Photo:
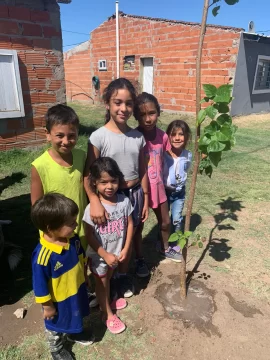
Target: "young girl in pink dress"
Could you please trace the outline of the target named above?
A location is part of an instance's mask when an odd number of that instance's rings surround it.
[[[161,251],[163,256],[177,262],[181,262],[182,255],[167,243],[170,235],[170,223],[169,212],[166,193],[163,181],[163,159],[165,152],[171,149],[168,135],[156,126],[158,118],[160,115],[160,107],[156,97],[150,94],[144,92],[137,97],[137,101],[134,110],[134,116],[139,123],[138,130],[143,133],[146,143],[144,150],[145,155],[148,160],[149,198],[149,205],[153,210],[156,216],[161,233],[163,244]],[[143,223],[141,225],[143,228]]]

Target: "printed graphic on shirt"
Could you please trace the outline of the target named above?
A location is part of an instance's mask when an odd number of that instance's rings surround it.
[[[100,236],[105,249],[112,246],[108,245],[119,241],[119,238],[123,238],[124,232],[127,227],[127,218],[124,214],[125,209],[123,208],[121,209],[117,209],[117,210],[110,213],[110,219],[106,221],[108,222],[105,224],[96,225],[96,231]]]
[[[55,271],[64,266],[63,265],[63,264],[58,261],[57,260],[56,266],[55,264],[54,271]]]

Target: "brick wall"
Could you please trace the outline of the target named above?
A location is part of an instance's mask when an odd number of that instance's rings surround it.
[[[195,80],[196,74],[195,65],[200,27],[198,24],[186,24],[131,17],[121,16],[119,20],[120,34],[120,76],[128,78],[136,84],[140,81],[140,57],[154,57],[154,94],[158,99],[163,109],[190,112],[195,112]],[[217,86],[233,81],[236,64],[241,29],[217,27],[208,27],[203,52],[202,75],[202,83],[210,83]],[[91,73],[90,77],[96,75],[100,77],[101,83],[101,92],[111,80],[116,78],[115,43],[115,19],[109,19],[91,33],[90,59]],[[129,55],[135,55],[135,69],[131,71],[123,71],[123,57]],[[98,71],[98,59],[106,59],[108,71]]]
[[[67,100],[70,101],[76,100],[81,101],[91,101],[92,91],[90,67],[90,43],[91,42],[87,41],[64,53],[64,64],[65,72],[66,88],[66,92]]]
[[[0,119],[0,150],[7,150],[15,147],[20,148],[27,146],[35,146],[45,141],[44,120],[44,115],[49,107],[57,103],[65,103],[65,89],[64,72],[62,50],[62,37],[61,32],[59,7],[55,0],[12,0],[13,6],[7,6],[12,1],[6,0],[0,0],[0,49],[10,49],[17,50],[19,61],[19,66],[23,95],[25,114],[24,118]]]

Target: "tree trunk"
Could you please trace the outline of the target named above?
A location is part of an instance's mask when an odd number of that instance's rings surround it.
[[[202,53],[204,38],[206,31],[206,25],[208,13],[209,4],[209,0],[204,0],[204,5],[201,26],[198,48],[196,63],[196,120],[201,107],[200,103],[201,99],[201,63]],[[189,197],[187,205],[187,209],[185,223],[185,231],[189,231],[190,227],[190,223],[193,204],[195,194],[197,177],[200,161],[200,154],[198,150],[198,141],[200,137],[200,126],[196,126],[196,131],[194,153],[194,157],[195,159],[192,177],[190,190]],[[183,260],[181,269],[180,274],[180,293],[181,299],[185,299],[187,294],[186,287],[186,263],[187,255],[188,241],[183,250]]]

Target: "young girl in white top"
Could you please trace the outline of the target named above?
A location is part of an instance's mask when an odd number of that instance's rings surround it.
[[[94,161],[90,168],[91,174],[90,180],[92,187],[96,189],[99,199],[109,215],[109,219],[104,224],[94,224],[90,217],[91,202],[86,208],[83,219],[88,246],[86,254],[90,261],[90,267],[92,272],[96,278],[96,293],[101,310],[103,314],[103,320],[106,324],[109,331],[114,334],[118,334],[125,330],[125,325],[111,310],[121,310],[127,306],[126,300],[122,298],[115,299],[110,302],[110,280],[113,274],[115,268],[125,261],[130,251],[133,231],[133,223],[132,216],[133,208],[129,199],[123,194],[117,193],[120,181],[123,176],[116,162],[107,156]]]
[[[183,218],[182,213],[184,207],[185,197],[185,188],[187,177],[187,172],[191,165],[192,157],[192,153],[186,149],[187,144],[191,136],[191,132],[187,123],[182,120],[174,120],[169,125],[167,129],[167,134],[171,144],[171,150],[167,151],[164,157],[164,182],[166,190],[168,202],[171,209],[171,221],[174,232],[180,230],[181,231]]]
[[[98,224],[105,223],[108,217],[108,213],[101,203],[94,190],[90,188],[88,184],[89,168],[95,159],[102,157],[111,157],[116,161],[124,177],[123,181],[119,184],[119,188],[130,200],[134,209],[132,214],[134,226],[134,234],[133,241],[135,249],[136,259],[136,273],[143,277],[149,275],[149,271],[144,261],[142,253],[141,236],[137,233],[142,230],[138,225],[143,222],[148,218],[148,182],[146,166],[143,149],[145,145],[145,141],[143,136],[138,130],[130,128],[127,124],[128,119],[131,117],[136,99],[136,92],[134,87],[128,79],[120,78],[111,82],[104,91],[103,98],[106,105],[106,122],[104,126],[92,133],[89,139],[88,152],[84,177],[84,185],[91,204],[90,215],[93,222]],[[119,269],[120,281],[118,282],[121,288],[120,291],[124,297],[129,297],[133,295],[134,289],[133,285],[126,275],[131,254],[129,253],[125,261],[119,265]]]

